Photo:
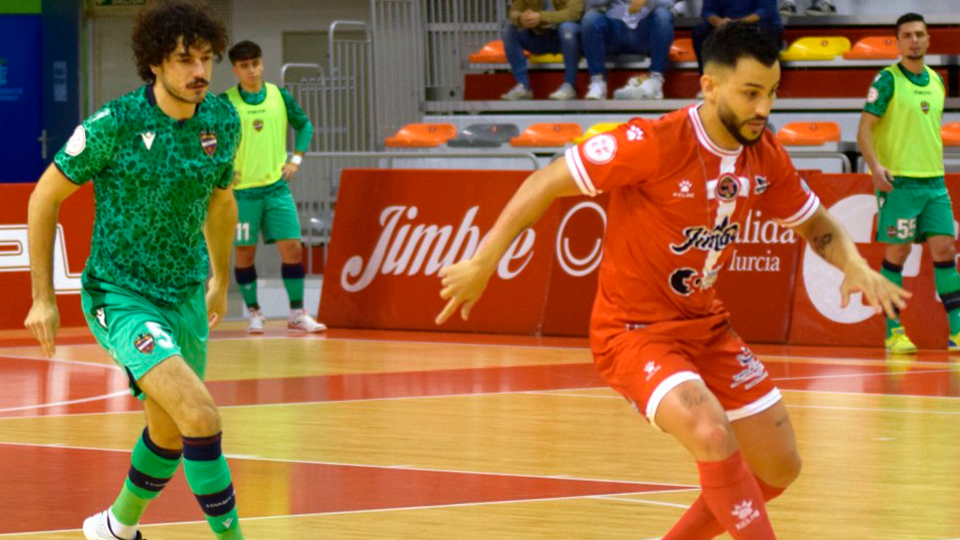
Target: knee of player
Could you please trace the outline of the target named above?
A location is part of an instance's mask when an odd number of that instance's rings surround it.
[[[931,245],[931,254],[934,261],[954,261],[956,257],[956,250],[952,242],[934,246]]]
[[[189,408],[179,423],[183,436],[192,437],[202,437],[215,435],[221,431],[221,420],[218,409],[213,403],[203,403]]]
[[[698,459],[717,460],[726,458],[738,448],[736,437],[729,423],[718,421],[711,418],[699,421],[692,427],[693,442],[695,446],[694,452]]]

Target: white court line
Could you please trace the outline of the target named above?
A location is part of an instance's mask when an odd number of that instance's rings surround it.
[[[958,371],[951,369],[942,369],[940,370],[925,370],[906,373],[891,373],[887,372],[875,373],[855,373],[843,374],[823,375],[796,377],[779,377],[771,379],[775,381],[816,380],[821,380],[845,378],[862,377],[893,376],[914,375],[944,373],[950,373]]]
[[[0,413],[4,413],[25,410],[32,410],[77,404],[105,400],[130,394],[130,390],[121,390],[114,393],[66,401],[53,402],[0,409]],[[37,416],[28,416],[26,417],[11,417],[14,418],[34,418]],[[71,415],[62,415],[66,417]]]
[[[581,482],[610,483],[634,485],[657,485],[671,488],[660,490],[644,491],[641,493],[669,493],[694,490],[700,490],[699,486],[658,482],[647,482],[575,477],[569,476],[558,478],[548,475],[538,475],[447,469],[415,467],[408,466],[398,470],[433,473],[467,474],[472,475],[548,480],[568,480]],[[240,455],[226,454],[228,458],[277,463],[350,467],[376,469],[390,469],[397,466],[306,460],[302,460],[253,456],[238,457]],[[6,442],[0,441],[0,446],[36,447],[47,448],[92,451],[100,451],[130,454],[132,450],[76,446],[66,445],[61,443],[51,444]]]
[[[607,495],[590,496],[590,498],[597,499],[610,500],[622,502],[627,502],[641,504],[647,504],[651,505],[672,507],[684,509],[688,509],[689,505],[657,501],[653,501],[638,499],[622,498],[621,496]]]
[[[54,357],[54,358],[33,357],[25,356],[11,355],[0,353],[0,360],[6,358],[10,359],[34,361],[54,362],[58,363],[73,364],[77,365],[99,367],[118,371],[121,369],[115,363],[107,364],[95,362],[84,361],[63,359]]]

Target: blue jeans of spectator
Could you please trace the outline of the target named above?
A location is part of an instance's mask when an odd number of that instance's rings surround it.
[[[503,28],[502,34],[505,52],[513,74],[518,83],[530,89],[530,84],[527,69],[527,60],[523,51],[527,50],[533,54],[549,54],[562,53],[565,70],[565,82],[574,86],[580,58],[580,24],[576,22],[562,22],[557,29],[550,29],[538,34],[529,29],[519,29],[508,21]]]
[[[669,52],[674,38],[674,27],[673,16],[669,8],[658,7],[640,21],[636,29],[632,29],[622,20],[609,18],[603,13],[591,10],[581,19],[583,48],[590,76],[605,75],[605,62],[608,55],[629,54],[649,54],[651,61],[651,71],[662,73],[666,71],[669,59]]]
[[[704,43],[715,28],[715,27],[704,21],[693,28],[692,33],[692,41],[697,60],[700,73],[703,73],[702,49]],[[782,48],[783,38],[783,28],[773,25],[760,22],[759,25],[771,38],[776,43],[778,48]]]

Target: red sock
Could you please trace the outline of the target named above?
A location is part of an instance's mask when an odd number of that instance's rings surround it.
[[[739,450],[725,460],[713,462],[697,462],[702,490],[701,497],[719,524],[736,540],[772,540],[776,539],[764,505],[764,495],[758,483],[743,459]]]
[[[707,506],[702,494],[696,500],[669,532],[661,540],[712,540],[726,531],[716,519]],[[759,486],[765,502],[768,502],[783,493],[784,489],[770,486],[764,482],[758,477],[754,476]]]

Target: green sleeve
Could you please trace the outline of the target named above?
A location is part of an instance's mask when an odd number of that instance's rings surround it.
[[[883,116],[894,94],[894,77],[887,71],[885,70],[880,72],[874,80],[869,90],[864,110],[865,111],[879,117]]]
[[[90,117],[78,126],[68,141],[55,157],[54,161],[58,169],[71,181],[77,184],[82,184],[90,180],[108,165],[113,155],[117,136],[117,129],[118,123],[113,112],[108,105]]]
[[[227,150],[231,156],[235,156],[239,148],[242,133],[238,114],[234,107],[230,104],[226,109],[228,113],[224,122],[224,126],[223,131],[226,135],[226,139],[229,145]],[[234,179],[234,165],[235,161],[232,157],[221,173],[216,185],[220,189],[226,189],[230,187]]]
[[[314,133],[314,129],[309,119],[291,95],[285,89],[279,88],[282,95],[286,106],[288,122],[296,131],[295,151],[300,152],[307,152]]]

